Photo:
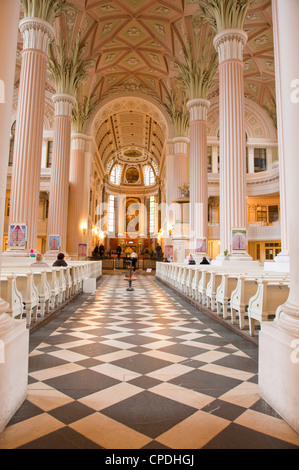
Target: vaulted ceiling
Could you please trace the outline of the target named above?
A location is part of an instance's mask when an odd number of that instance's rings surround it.
[[[170,89],[175,87],[173,80],[175,75],[174,62],[180,61],[186,35],[192,38],[192,15],[198,10],[200,0],[68,0],[72,7],[57,22],[56,27],[62,27],[71,39],[75,39],[79,30],[86,45],[84,57],[95,61],[84,84],[84,93],[95,92],[98,100],[103,100],[118,91],[123,93],[137,91],[151,97],[161,103],[166,102]],[[245,67],[244,72],[246,97],[256,102],[271,115],[275,117],[275,79],[272,22],[271,0],[255,0],[246,17],[245,28],[249,39],[244,52]],[[120,116],[108,119],[105,125],[106,140],[114,143],[114,152],[129,146],[139,146],[150,152],[149,145],[157,138],[153,135],[155,126],[150,126],[151,117],[136,110],[132,99],[132,109],[128,116]],[[17,64],[16,85],[19,77],[22,43],[20,39]],[[216,74],[215,83],[210,98],[218,95],[218,77]],[[53,84],[49,78],[48,89],[55,93]],[[99,146],[99,151],[101,155],[104,149]]]

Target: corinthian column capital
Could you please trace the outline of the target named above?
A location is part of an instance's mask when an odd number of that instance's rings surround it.
[[[173,139],[174,149],[174,154],[187,154],[187,147],[190,141],[189,138],[185,137],[181,136],[183,137],[177,137]]]
[[[205,121],[207,120],[207,116],[208,110],[210,106],[210,102],[207,100],[198,98],[196,99],[192,99],[187,102],[187,106],[189,110],[190,114],[190,122],[197,121],[202,120],[200,121]]]
[[[243,53],[244,47],[248,39],[247,33],[240,29],[228,29],[223,31],[222,31],[216,35],[213,42],[214,46],[217,51],[219,55],[219,64],[227,60],[238,60],[243,61]]]
[[[77,150],[84,151],[84,153],[87,149],[87,146],[89,138],[87,135],[80,133],[73,133],[71,137],[71,146],[72,150]]]
[[[166,154],[169,155],[173,155],[174,153],[174,144],[173,139],[169,139],[167,142],[167,149]]]
[[[48,50],[49,44],[53,41],[55,36],[55,32],[53,26],[46,21],[39,18],[25,18],[20,21],[19,28],[23,38],[23,50],[31,49],[38,50],[48,55]]]
[[[66,94],[55,94],[57,95],[53,95],[52,99],[55,105],[55,116],[65,116],[71,118],[72,118],[72,114],[73,108],[76,102],[76,100],[73,96]]]

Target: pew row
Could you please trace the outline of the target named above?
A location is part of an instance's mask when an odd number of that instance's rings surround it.
[[[240,272],[240,267],[236,266],[190,265],[183,263],[167,263],[159,262],[156,268],[156,277],[187,297],[206,307],[212,312],[237,325],[242,330],[250,328],[250,335],[254,336],[255,322],[269,321],[280,304],[284,303],[289,291],[289,273],[266,272],[262,267],[246,266],[246,272]]]
[[[280,282],[272,279],[262,279],[258,281],[258,286],[256,294],[249,300],[248,311],[249,325],[250,335],[254,336],[256,320],[260,323],[264,321],[268,321],[270,316],[275,316],[278,307],[286,302],[289,294],[289,282],[285,280]]]
[[[14,318],[21,318],[26,315],[26,321],[27,327],[30,327],[32,321],[36,321],[38,316],[43,317],[83,290],[84,279],[94,277],[98,280],[102,274],[102,262],[70,262],[67,267],[58,267],[30,266],[28,259],[24,259],[24,261],[6,260],[2,263],[0,285],[3,299],[7,301],[9,305],[9,309],[8,313]]]
[[[18,319],[22,318],[23,310],[23,299],[21,293],[18,291],[16,281],[16,276],[12,274],[5,275],[3,273],[0,277],[0,297],[4,300],[9,304],[9,309],[5,312],[13,318],[17,318]]]

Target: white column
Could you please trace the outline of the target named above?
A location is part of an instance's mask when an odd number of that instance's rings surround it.
[[[90,211],[90,201],[91,181],[91,177],[93,154],[93,139],[90,137],[88,137],[86,143],[85,161],[84,174],[84,178],[83,201],[83,212],[84,216],[88,222],[87,223],[87,246],[88,254],[90,254],[91,249],[92,227],[91,220],[89,215]]]
[[[1,144],[0,149],[0,242],[2,247],[3,233],[4,217],[6,193],[8,160],[10,144],[10,136],[12,107],[15,72],[16,57],[18,33],[19,16],[20,10],[20,0],[5,0],[0,3],[0,83],[1,87],[0,104],[0,140]]]
[[[243,70],[244,66],[243,55],[243,50],[247,40],[247,34],[242,30],[229,29],[217,34],[214,40],[214,44],[219,56],[220,109],[220,231],[221,253],[217,259],[223,260],[225,249],[231,254],[232,246],[232,228],[247,228],[246,174],[246,146],[245,123],[244,82]],[[243,254],[230,255],[230,260],[235,261],[239,260],[242,262],[252,260],[247,251]]]
[[[54,30],[51,24],[38,18],[25,18],[20,23],[20,29],[23,39],[22,59],[16,128],[12,178],[10,213],[10,224],[17,223],[25,223],[27,227],[27,246],[24,253],[28,255],[31,249],[36,250],[37,236],[38,214],[42,149],[45,93],[49,43],[54,39]],[[11,255],[14,251],[19,255],[21,250],[14,250],[14,246],[8,246],[7,254]]]
[[[70,166],[69,189],[67,236],[67,251],[70,257],[74,258],[78,257],[78,244],[87,244],[88,236],[88,212],[84,211],[84,203],[88,195],[84,193],[85,179],[85,156],[86,152],[87,136],[83,134],[73,134],[71,140],[71,157]],[[87,230],[83,231],[83,227]]]
[[[7,314],[8,304],[0,298],[0,420],[0,434],[27,396],[29,332],[26,328],[26,320],[15,321]],[[0,5],[0,129],[0,229],[0,239],[2,244],[3,233],[4,213],[8,159],[10,139],[10,131],[16,58],[20,4],[20,0],[1,0]]]
[[[171,183],[173,187],[174,195],[176,200],[179,196],[179,188],[184,184],[189,184],[188,170],[187,153],[187,147],[190,139],[183,137],[177,137],[173,139],[174,149],[173,172],[173,179]]]
[[[69,184],[70,157],[71,145],[71,133],[72,111],[76,100],[72,96],[65,94],[58,94],[53,97],[55,108],[54,142],[53,157],[51,172],[51,176],[48,225],[48,242],[50,235],[59,235],[61,238],[61,244],[60,251],[66,253],[67,226],[68,210]],[[47,257],[54,253],[47,252]]]
[[[208,238],[208,186],[207,163],[207,115],[210,105],[209,101],[202,99],[192,99],[187,104],[190,114],[190,234],[192,251],[195,255],[196,245],[196,240],[205,238],[207,244]]]
[[[286,207],[288,218],[289,247],[290,261],[290,283],[289,296],[285,304],[278,308],[275,322],[263,322],[259,338],[259,388],[261,396],[299,433],[298,393],[299,387],[299,267],[298,244],[299,222],[298,204],[299,198],[299,168],[298,161],[299,139],[298,125],[299,119],[299,60],[297,46],[299,39],[298,19],[299,15],[299,2],[295,0],[273,0],[273,5],[275,34],[280,48],[274,51],[278,54],[277,61],[280,65],[278,71],[281,92],[279,126],[283,126],[279,133],[284,150],[286,191]]]
[[[285,166],[284,129],[287,125],[282,118],[282,80],[281,73],[282,69],[281,63],[280,38],[278,32],[278,15],[276,3],[275,1],[272,6],[273,24],[274,54],[275,62],[276,101],[278,130],[278,144],[279,166],[280,200],[280,214],[281,236],[281,253],[275,258],[275,262],[279,265],[283,262],[282,267],[283,270],[283,265],[288,266],[289,260],[289,244],[288,221],[288,217],[286,203],[286,181]]]
[[[175,220],[175,215],[173,210],[171,210],[172,201],[176,198],[174,188],[173,182],[174,166],[174,144],[172,140],[169,140],[167,143],[166,169],[166,198],[167,220],[167,232],[173,227]]]

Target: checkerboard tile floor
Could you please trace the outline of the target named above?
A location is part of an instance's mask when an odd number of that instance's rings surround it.
[[[244,449],[299,449],[299,436],[258,396],[257,379],[257,347],[224,326],[218,324],[151,277],[140,275],[134,284],[135,292],[128,292],[126,283],[121,276],[104,276],[95,295],[83,295],[68,306],[50,323],[30,335],[29,379],[27,399],[0,435],[0,449]]]

